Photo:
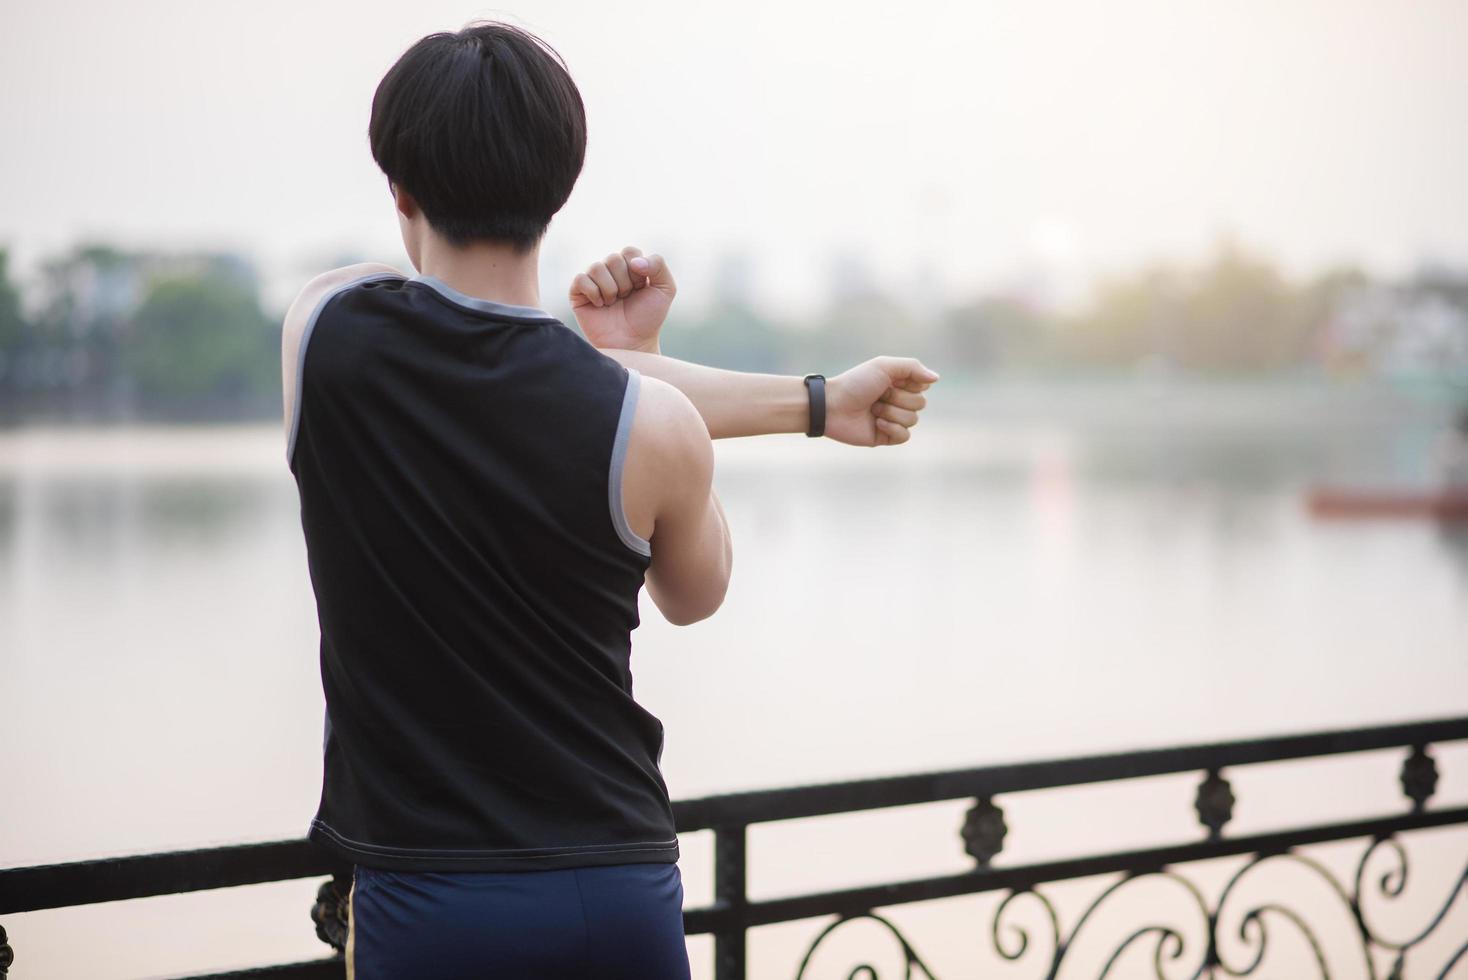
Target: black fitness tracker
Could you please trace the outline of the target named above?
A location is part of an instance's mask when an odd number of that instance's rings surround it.
[[[808,392],[809,400],[809,427],[807,433],[807,437],[819,437],[824,434],[826,417],[825,379],[823,375],[817,374],[809,374],[804,377],[804,382]]]

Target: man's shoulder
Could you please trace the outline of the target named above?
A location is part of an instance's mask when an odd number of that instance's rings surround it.
[[[655,469],[680,478],[687,476],[701,477],[703,469],[712,470],[713,460],[712,442],[704,420],[689,398],[676,387],[662,380],[639,374],[639,391],[631,436],[632,443]]]
[[[283,330],[287,338],[298,337],[315,311],[326,298],[355,283],[375,278],[392,277],[406,278],[399,270],[381,263],[358,263],[323,272],[312,279],[301,289],[288,309],[284,319]]]
[[[298,388],[304,369],[304,336],[308,326],[325,299],[362,280],[403,275],[398,270],[380,263],[360,263],[331,270],[315,277],[302,288],[287,311],[283,321],[281,335],[281,358],[284,419],[287,427],[287,459],[292,455],[299,416]]]
[[[709,441],[709,434],[703,419],[689,398],[677,387],[660,379],[639,373],[639,388],[637,418],[639,422],[645,421],[648,427],[666,435],[670,441]]]
[[[680,390],[664,381],[634,372],[628,379],[639,387],[627,448],[623,496],[623,513],[634,532],[651,541],[658,521],[668,514],[678,515],[706,500],[712,482],[714,459],[712,444],[705,423],[691,401]]]

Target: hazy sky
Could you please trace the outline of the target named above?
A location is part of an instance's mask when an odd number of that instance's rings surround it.
[[[370,95],[387,66],[419,35],[485,16],[504,16],[542,33],[565,57],[587,103],[591,137],[583,178],[547,238],[543,304],[551,305],[573,268],[629,242],[669,255],[690,305],[710,295],[727,256],[744,254],[758,301],[805,305],[825,294],[835,265],[923,303],[1049,272],[1063,285],[1158,257],[1197,258],[1224,232],[1259,247],[1293,272],[1351,260],[1390,274],[1429,259],[1468,264],[1468,2],[1355,3],[1342,0],[901,3],[540,2],[502,9],[447,2],[86,2],[2,0],[0,25],[0,243],[12,247],[24,272],[40,256],[86,236],[135,245],[236,247],[260,257],[274,298],[344,252],[403,260],[386,189],[366,147]]]

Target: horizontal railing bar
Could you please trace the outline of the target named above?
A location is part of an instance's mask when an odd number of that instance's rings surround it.
[[[1102,755],[721,795],[673,803],[679,833],[806,817],[1249,764],[1468,739],[1468,717],[1407,724]],[[0,915],[343,873],[349,869],[303,839],[122,857],[0,870]]]
[[[220,973],[192,975],[180,980],[342,980],[345,976],[345,958],[338,955],[320,959]]]
[[[1464,807],[1276,832],[1002,868],[992,868],[953,875],[751,902],[739,910],[713,905],[684,911],[685,933],[693,935],[797,920],[831,914],[858,914],[876,908],[979,893],[1001,889],[1026,889],[1044,883],[1118,872],[1145,873],[1176,864],[1244,854],[1276,854],[1304,845],[1357,838],[1382,836],[1405,831],[1468,823],[1468,807]]]
[[[0,914],[7,914],[280,881],[348,872],[349,867],[334,859],[306,839],[299,839],[164,853],[107,858],[77,862],[0,870]]]
[[[1433,721],[1157,749],[850,781],[785,789],[749,791],[682,801],[673,804],[677,829],[684,832],[957,799],[1226,767],[1468,739],[1468,716]]]

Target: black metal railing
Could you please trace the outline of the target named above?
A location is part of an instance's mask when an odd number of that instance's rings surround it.
[[[1407,854],[1397,835],[1426,828],[1468,824],[1468,807],[1428,808],[1439,778],[1431,746],[1468,738],[1468,717],[1407,724],[1122,753],[724,795],[674,803],[678,832],[712,831],[714,838],[714,903],[684,911],[685,932],[714,936],[716,980],[746,978],[746,938],[751,927],[811,918],[834,917],[819,930],[792,975],[803,980],[814,955],[835,931],[853,920],[872,921],[892,934],[904,959],[904,977],[937,977],[909,940],[879,909],[949,897],[1004,891],[991,927],[995,954],[1009,961],[1032,959],[1038,976],[1055,977],[1095,912],[1126,883],[1145,876],[1163,876],[1186,887],[1205,935],[1193,976],[1248,976],[1264,960],[1270,920],[1287,919],[1313,948],[1321,976],[1330,974],[1320,941],[1302,913],[1270,901],[1225,915],[1241,881],[1265,862],[1290,861],[1325,879],[1350,915],[1366,976],[1378,977],[1377,959],[1390,961],[1388,977],[1445,977],[1468,961],[1468,942],[1448,947],[1436,963],[1408,962],[1446,919],[1468,884],[1468,839],[1452,890],[1424,916],[1422,929],[1402,939],[1377,932],[1367,898],[1394,899],[1403,892],[1408,874]],[[209,977],[341,978],[346,927],[345,900],[351,871],[302,840],[288,841],[0,870],[0,915],[326,875],[311,913],[319,937],[339,952],[326,958]],[[973,799],[958,836],[975,867],[963,873],[754,901],[746,892],[747,834],[750,825],[899,806]],[[1197,841],[1028,864],[994,866],[1007,832],[1000,795],[1188,772],[1202,774],[1194,805],[1204,833]],[[1376,817],[1237,837],[1224,834],[1236,800],[1224,771],[1263,763],[1404,748],[1399,778],[1405,802]],[[1142,924],[1126,935],[1090,973],[1104,977],[1130,948],[1149,940],[1158,977],[1165,961],[1183,957],[1185,937],[1175,925]],[[1119,874],[1068,928],[1039,885],[1106,874]],[[1212,902],[1178,870],[1180,865],[1241,854],[1249,856]],[[1327,841],[1364,841],[1354,875],[1342,880],[1299,848]],[[1038,903],[1049,930],[1042,943],[1005,918],[1019,900]],[[1245,962],[1229,962],[1219,943],[1224,921],[1236,923],[1238,936],[1253,953]],[[14,958],[9,941],[25,949],[23,936],[8,938],[0,927],[0,977]],[[1366,870],[1379,853],[1390,864],[1368,895]],[[877,968],[863,963],[846,975],[876,979]]]

